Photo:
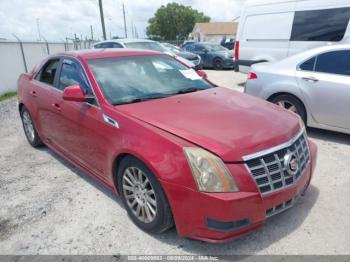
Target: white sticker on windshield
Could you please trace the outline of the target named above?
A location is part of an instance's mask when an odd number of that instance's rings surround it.
[[[192,69],[189,69],[185,70],[179,70],[183,75],[185,77],[191,80],[198,80],[202,79],[197,73],[197,72]]]

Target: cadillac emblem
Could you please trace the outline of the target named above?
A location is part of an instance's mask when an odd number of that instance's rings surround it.
[[[284,165],[288,174],[291,176],[295,175],[298,172],[299,168],[299,161],[297,157],[294,153],[290,153],[289,151],[284,157]]]

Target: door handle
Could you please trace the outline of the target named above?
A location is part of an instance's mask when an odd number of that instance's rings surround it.
[[[316,82],[320,81],[316,78],[311,76],[309,77],[302,77],[303,80],[309,82]]]
[[[37,95],[36,91],[32,90],[31,92],[30,90],[30,95],[34,97],[37,97]]]
[[[61,111],[61,108],[59,104],[55,103],[52,104],[52,105],[57,111]]]

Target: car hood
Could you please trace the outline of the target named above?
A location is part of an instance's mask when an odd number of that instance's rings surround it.
[[[154,100],[131,104],[117,106],[120,111],[124,113],[170,133],[214,153],[219,156],[226,162],[239,162],[243,160],[242,157],[277,145],[286,142],[298,133],[300,129],[299,124],[299,119],[296,115],[285,110],[277,106],[254,97],[224,88],[217,87],[201,91]]]

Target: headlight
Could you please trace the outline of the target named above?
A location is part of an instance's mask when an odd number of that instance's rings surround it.
[[[193,176],[195,180],[199,191],[206,192],[235,192],[239,191],[237,186],[232,177],[230,173],[221,159],[209,152],[200,148],[190,147],[186,147],[184,151],[187,158],[192,171]]]
[[[225,54],[225,58],[230,59],[228,58],[233,58],[229,55],[231,54],[227,52]]]

